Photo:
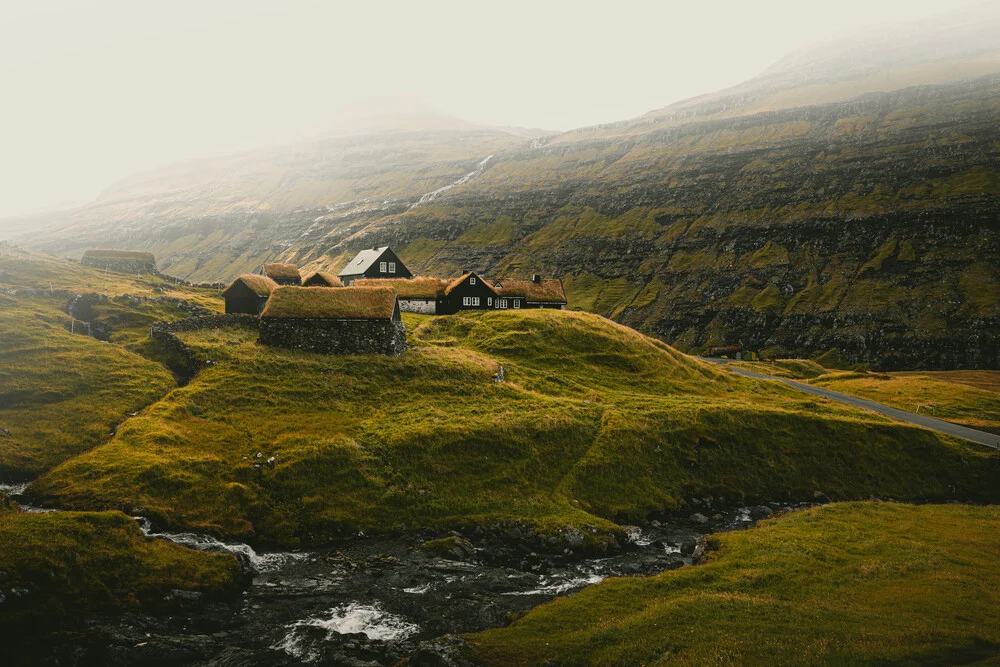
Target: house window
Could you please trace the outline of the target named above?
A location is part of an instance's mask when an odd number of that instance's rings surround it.
[[[473,275],[473,277],[470,277],[470,282],[469,280],[470,285],[475,285],[476,283],[476,279]]]
[[[493,305],[493,301],[492,297],[488,297],[487,300],[487,304],[488,306],[492,306]]]
[[[516,308],[520,308],[520,299],[514,299],[513,302],[513,307]]]
[[[504,309],[508,307],[508,300],[506,299],[499,299],[500,308]]]
[[[471,302],[471,298],[469,297],[463,297],[463,305],[465,306],[469,306]]]
[[[380,262],[379,266],[379,270],[382,274],[387,272],[387,263],[385,262]]]
[[[388,265],[388,272],[391,273],[395,273],[396,271],[396,263],[394,262],[389,262]]]
[[[479,306],[480,304],[480,297],[472,297],[471,299],[472,303],[471,305],[475,306]]]

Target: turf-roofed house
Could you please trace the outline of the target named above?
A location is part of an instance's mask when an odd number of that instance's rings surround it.
[[[531,280],[510,278],[495,280],[487,279],[472,271],[464,271],[461,276],[447,283],[437,310],[438,314],[451,314],[466,310],[548,308],[565,309],[567,302],[563,285],[560,279],[544,279],[536,273]]]
[[[352,286],[356,280],[367,278],[411,278],[412,274],[389,246],[361,250],[340,272],[338,276],[345,286]]]
[[[448,282],[435,277],[418,276],[410,279],[385,279],[381,278],[356,280],[354,284],[359,287],[391,287],[396,290],[398,297],[401,311],[428,314],[436,314],[440,313],[439,306],[443,301]]]
[[[542,308],[565,309],[567,305],[566,294],[561,280],[556,278],[543,278],[538,274],[534,274],[530,280],[509,278],[492,281],[492,285],[499,295],[499,309],[512,308]]]
[[[223,292],[225,303],[225,313],[230,314],[242,314],[259,315],[264,307],[273,290],[278,287],[277,283],[267,276],[252,274],[244,274],[237,277]]]
[[[140,251],[133,251],[90,249],[85,252],[81,260],[83,265],[95,268],[134,274],[158,274],[155,257],[152,253]]]
[[[312,273],[302,280],[302,285],[308,287],[343,287],[342,281],[335,275],[325,272],[317,271]]]
[[[275,281],[279,285],[301,285],[302,281],[298,266],[288,263],[267,263],[262,266],[260,273]]]
[[[274,289],[261,315],[259,342],[266,345],[329,354],[378,354],[397,356],[406,350],[406,335],[395,290],[390,287],[357,287],[347,288],[295,287],[287,286]]]

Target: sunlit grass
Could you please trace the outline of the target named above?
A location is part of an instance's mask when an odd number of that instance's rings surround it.
[[[847,503],[799,512],[765,522],[759,529],[715,535],[710,563],[645,578],[612,579],[535,609],[509,627],[469,636],[474,658],[491,665],[540,665],[551,659],[562,665],[743,664],[795,665],[810,664],[965,664],[1000,657],[1000,530],[1000,511],[997,507],[917,506],[882,503]]]

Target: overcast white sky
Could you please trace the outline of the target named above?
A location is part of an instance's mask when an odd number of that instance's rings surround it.
[[[586,2],[561,0],[345,2],[309,0],[24,0],[0,5],[0,218],[89,200],[111,182],[141,170],[189,158],[215,155],[321,133],[342,108],[359,103],[392,106],[420,105],[481,123],[563,129],[632,117],[693,95],[724,88],[754,75],[795,48],[891,21],[917,19],[984,0],[683,0]]]

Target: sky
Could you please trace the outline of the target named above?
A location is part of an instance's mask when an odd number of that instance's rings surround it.
[[[758,73],[794,49],[893,21],[922,19],[984,0],[682,0],[590,2],[585,0],[424,1],[212,0],[6,0],[0,7],[0,218],[87,203],[113,182],[137,172],[188,159],[225,154],[320,135],[346,113],[432,109],[478,123],[562,130],[632,117],[689,97],[734,85]]]

